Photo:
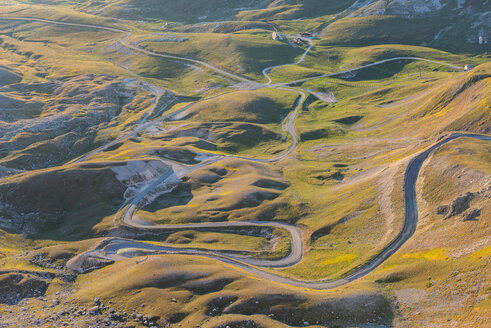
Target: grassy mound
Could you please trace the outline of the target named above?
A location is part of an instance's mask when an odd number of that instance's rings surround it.
[[[10,84],[20,82],[22,79],[21,75],[19,74],[7,67],[0,65],[0,87]]]
[[[191,107],[186,113],[185,119],[190,119],[203,122],[224,121],[236,121],[267,124],[270,123],[281,123],[288,113],[292,111],[298,96],[294,93],[282,90],[266,89],[252,91],[239,91],[223,95],[213,99],[203,101]]]
[[[172,192],[159,198],[136,213],[137,217],[143,220],[161,223],[176,223],[210,221],[241,220],[251,219],[256,220],[296,220],[302,209],[302,204],[297,204],[299,208],[294,208],[285,189],[288,187],[288,183],[277,173],[260,164],[256,164],[236,159],[228,159],[191,173],[183,179],[184,183]]]
[[[153,136],[154,139],[166,140],[180,146],[191,146],[198,149],[224,151],[232,153],[236,153],[246,149],[252,148],[262,143],[275,142],[281,142],[282,136],[276,132],[261,125],[242,123],[190,123],[167,132],[161,135]]]

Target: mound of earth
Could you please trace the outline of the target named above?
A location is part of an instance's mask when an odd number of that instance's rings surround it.
[[[234,152],[244,148],[253,147],[262,142],[274,141],[278,141],[282,140],[282,136],[275,132],[262,126],[256,124],[238,123],[191,123],[184,126],[180,126],[165,132],[164,134],[153,137],[159,139],[171,141],[175,144],[180,144],[181,146],[190,145],[207,150],[220,150]],[[176,138],[187,138],[181,141]]]
[[[192,119],[196,121],[211,122],[222,121],[235,121],[266,124],[271,123],[280,123],[294,107],[297,94],[282,90],[256,90],[254,91],[239,91],[225,94],[215,98],[202,101],[197,104],[192,106],[186,111],[180,114],[175,118],[182,119]]]

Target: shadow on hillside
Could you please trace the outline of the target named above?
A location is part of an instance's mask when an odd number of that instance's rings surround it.
[[[375,80],[379,80],[392,77],[402,72],[408,63],[413,62],[409,60],[398,60],[396,61],[390,62],[371,67],[366,68],[356,71],[356,76],[349,77],[337,76],[346,81],[356,81]]]
[[[143,207],[142,206],[142,210],[150,212],[156,212],[156,211],[176,206],[181,206],[186,205],[193,199],[192,188],[190,184],[185,184],[185,183],[181,184],[171,192],[160,196],[151,203]]]

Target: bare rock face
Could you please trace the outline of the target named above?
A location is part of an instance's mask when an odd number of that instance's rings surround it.
[[[79,274],[86,273],[98,269],[102,268],[115,262],[114,261],[96,256],[89,253],[82,253],[67,262],[66,267]]]
[[[489,198],[490,196],[491,187],[489,185],[480,191],[478,191],[473,193],[469,192],[456,198],[451,204],[445,205],[439,205],[436,209],[436,213],[443,216],[445,220],[446,219],[462,214],[463,214],[462,221],[472,221],[477,219],[481,214],[481,210],[476,208],[470,209],[472,201],[476,198]]]
[[[466,193],[466,194],[455,199],[450,206],[449,212],[447,213],[446,218],[448,218],[462,213],[469,208],[470,204],[470,202],[473,198],[474,196],[471,192]]]
[[[475,195],[469,192],[464,195],[457,197],[451,204],[447,205],[441,205],[436,208],[437,214],[443,215],[445,219],[458,215],[465,212],[470,207],[470,203]]]
[[[449,211],[449,206],[447,205],[441,205],[436,208],[436,210],[437,214],[444,215],[446,217]]]

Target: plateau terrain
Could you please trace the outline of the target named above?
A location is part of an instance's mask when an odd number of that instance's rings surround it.
[[[491,316],[491,68],[490,56],[491,1],[485,0],[1,0],[0,5],[0,327],[240,328],[337,327],[489,327]]]

